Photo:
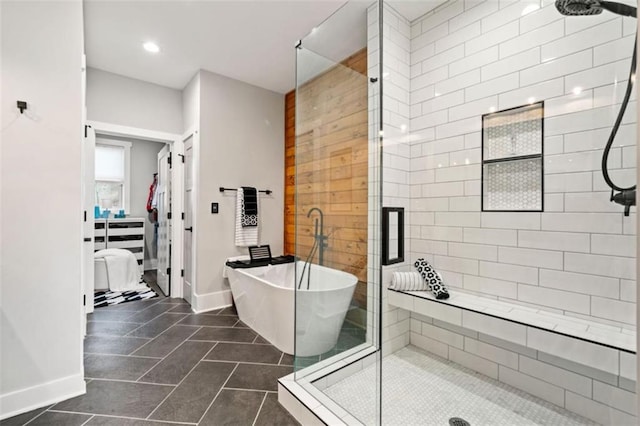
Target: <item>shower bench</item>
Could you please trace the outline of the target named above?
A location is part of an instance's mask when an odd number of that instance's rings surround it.
[[[387,290],[385,296],[389,307],[404,310],[403,314],[391,312],[382,335],[383,357],[411,344],[553,404],[584,416],[600,424],[637,424],[635,387],[636,373],[635,333],[629,330],[457,291],[453,291],[448,300],[436,300],[430,292]],[[279,402],[305,424],[361,424],[355,418],[325,394],[323,390],[345,378],[369,368],[378,369],[380,365],[379,350],[367,343],[332,357],[278,379]],[[385,353],[384,345],[392,350]]]
[[[607,325],[479,296],[454,291],[448,300],[436,300],[430,292],[422,291],[401,291],[388,289],[387,298],[389,305],[470,330],[544,353],[631,380],[635,380],[635,353],[636,349],[635,331]]]

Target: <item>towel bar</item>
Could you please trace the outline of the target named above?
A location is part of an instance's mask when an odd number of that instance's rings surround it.
[[[237,188],[231,188],[219,187],[220,192],[231,191],[237,191]],[[259,190],[258,192],[267,194],[268,195],[272,194],[273,191],[269,190]]]

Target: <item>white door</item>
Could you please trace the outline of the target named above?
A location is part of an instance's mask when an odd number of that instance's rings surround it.
[[[168,216],[171,209],[171,195],[170,146],[166,145],[158,154],[157,197],[158,218],[157,225],[157,283],[159,287],[166,296],[169,296],[170,288],[170,278],[169,274],[170,260],[170,221]]]
[[[85,301],[85,314],[93,312],[94,308],[94,219],[95,193],[95,144],[96,140],[94,128],[86,126],[86,136],[82,146],[83,162],[82,166],[83,174],[82,184],[83,198],[83,214],[84,218],[83,227],[82,274],[83,290]]]
[[[184,143],[184,205],[185,209],[183,243],[184,241],[183,260],[184,273],[183,288],[183,297],[190,305],[192,302],[193,262],[193,210],[194,202],[193,149],[193,136],[189,136]]]

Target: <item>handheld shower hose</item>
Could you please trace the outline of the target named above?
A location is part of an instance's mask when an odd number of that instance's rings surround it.
[[[616,136],[621,124],[632,93],[635,78],[637,45],[637,36],[634,46],[626,91],[618,114],[609,136],[603,152],[601,166],[603,177],[606,183],[611,189],[611,194],[610,201],[624,206],[624,215],[628,216],[630,211],[630,207],[636,205],[636,185],[626,187],[622,187],[615,184],[611,178],[608,168],[608,158]],[[637,10],[635,7],[620,3],[606,1],[590,0],[557,0],[555,3],[556,9],[562,14],[566,16],[582,16],[600,14],[604,10],[623,16],[633,17],[637,17]],[[614,191],[618,191],[617,195]]]
[[[604,179],[607,184],[611,189],[611,196],[610,200],[625,207],[624,213],[626,217],[629,215],[630,207],[636,205],[636,185],[625,187],[620,187],[613,182],[609,174],[608,165],[608,158],[615,138],[620,126],[630,98],[632,93],[633,88],[636,65],[637,41],[635,41],[630,71],[627,83],[627,87],[625,93],[619,112],[604,149],[602,157],[602,162],[601,166]],[[613,193],[619,190],[618,194]]]

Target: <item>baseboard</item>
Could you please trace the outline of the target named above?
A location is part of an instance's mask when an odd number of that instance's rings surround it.
[[[65,377],[60,379],[2,395],[0,395],[0,420],[15,416],[32,410],[69,399],[86,393],[86,385],[82,373],[77,375]]]
[[[194,293],[192,296],[191,306],[195,313],[200,313],[231,306],[233,301],[232,297],[231,290],[224,290],[222,291],[198,295]]]

